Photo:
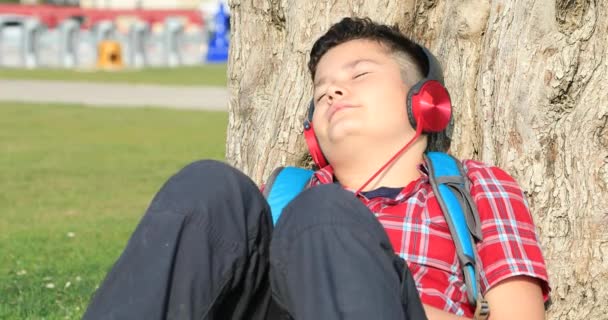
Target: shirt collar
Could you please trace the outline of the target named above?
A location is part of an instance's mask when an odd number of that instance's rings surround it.
[[[428,166],[425,161],[417,165],[417,170],[420,172],[421,176],[417,179],[411,182],[406,186],[402,190],[399,194],[395,199],[397,201],[401,201],[407,199],[425,183],[428,183],[429,179],[428,174]],[[334,175],[334,171],[330,164],[324,167],[315,171],[311,180],[310,186],[314,186],[322,184],[328,184],[336,182]],[[356,190],[348,188],[345,189],[354,193]],[[366,198],[362,196],[362,194],[361,197]]]

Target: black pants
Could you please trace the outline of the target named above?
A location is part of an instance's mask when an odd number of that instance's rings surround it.
[[[254,183],[241,172],[225,164],[214,161],[200,161],[189,165],[168,180],[156,195],[120,257],[96,292],[83,319],[295,319],[299,320],[338,319],[426,319],[409,270],[402,259],[396,256],[382,227],[370,211],[350,193],[335,185],[323,185],[304,191],[287,206],[273,231],[268,204]]]

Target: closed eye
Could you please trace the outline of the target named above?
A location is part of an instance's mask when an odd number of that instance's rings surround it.
[[[370,73],[368,72],[361,72],[363,73],[359,73],[354,76],[353,79],[356,79],[366,75]]]
[[[324,94],[320,96],[319,96],[316,101],[317,102],[318,102],[326,95]]]

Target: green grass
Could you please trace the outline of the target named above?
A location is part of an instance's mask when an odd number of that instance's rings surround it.
[[[191,161],[202,158],[223,159],[227,113],[154,109],[87,108],[78,106],[0,103],[0,319],[80,319],[95,288],[118,256],[154,194],[169,176]]]
[[[0,68],[0,79],[29,80],[52,80],[115,83],[157,84],[164,85],[197,85],[220,86],[225,87],[227,82],[227,69],[225,64],[218,65],[205,65],[188,67],[170,68],[149,68],[138,70],[106,71],[91,71],[55,69],[35,69],[31,70],[12,68]]]

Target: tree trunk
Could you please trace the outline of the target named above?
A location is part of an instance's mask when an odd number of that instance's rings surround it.
[[[604,286],[608,281],[608,91],[608,0],[524,0],[502,1],[468,0],[461,1],[403,0],[339,0],[322,2],[303,0],[230,0],[232,39],[229,64],[230,111],[227,147],[227,159],[259,182],[266,178],[271,170],[280,165],[304,165],[307,153],[302,134],[302,122],[311,94],[311,82],[306,66],[309,51],[315,39],[333,23],[348,15],[365,16],[389,24],[398,23],[405,33],[431,49],[442,61],[447,85],[454,103],[456,121],[451,152],[462,158],[474,158],[504,168],[519,181],[527,196],[538,228],[550,275],[553,304],[549,311],[549,319],[608,319],[608,290]]]

